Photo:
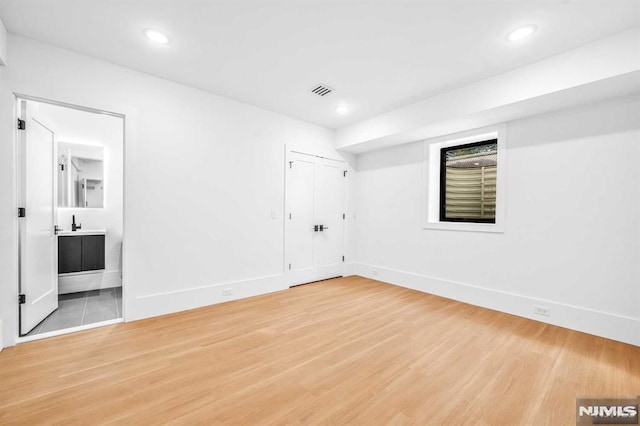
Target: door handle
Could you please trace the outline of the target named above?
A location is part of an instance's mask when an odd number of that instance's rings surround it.
[[[322,225],[319,226],[319,231],[322,232],[325,230],[326,230],[330,229],[326,226]]]
[[[319,231],[319,227],[318,225],[314,225],[313,230],[314,232],[318,232]]]
[[[58,235],[59,233],[60,232],[64,230],[60,228],[59,229],[58,225],[54,225],[54,235]]]

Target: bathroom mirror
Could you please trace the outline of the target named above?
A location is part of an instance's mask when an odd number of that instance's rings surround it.
[[[58,150],[57,154],[58,160],[57,170],[58,176],[57,182],[58,188],[58,207],[87,208],[104,208],[104,148],[100,146],[62,142],[58,142]]]

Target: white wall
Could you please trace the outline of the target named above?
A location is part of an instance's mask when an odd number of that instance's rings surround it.
[[[4,319],[12,315],[18,295],[17,288],[11,285],[17,281],[17,260],[14,254],[17,250],[17,217],[14,189],[14,177],[15,171],[13,162],[7,161],[14,158],[13,130],[16,122],[16,117],[11,98],[11,94],[6,80],[7,70],[5,66],[0,66],[0,160],[2,164],[0,168],[0,289],[0,320],[1,326],[0,333],[8,337],[11,333],[15,334],[15,326],[11,320]],[[1,339],[5,345],[9,344],[8,338]]]
[[[507,186],[504,235],[421,229],[422,199],[423,143],[419,142],[365,154],[358,157],[357,249],[359,262],[355,271],[363,275],[527,317],[533,317],[533,304],[551,307],[551,316],[535,318],[567,327],[640,345],[640,170],[640,99],[628,98],[616,102],[529,118],[508,123]]]
[[[44,120],[48,127],[54,130],[56,141],[103,147],[104,202],[104,208],[58,208],[58,226],[65,230],[70,230],[73,214],[83,229],[106,229],[105,248],[105,271],[95,274],[61,278],[59,282],[60,293],[119,286],[122,266],[123,202],[123,153],[124,123],[122,118],[108,115],[91,113],[44,103],[38,103],[34,115]]]
[[[283,272],[283,246],[284,162],[285,146],[333,157],[340,155],[333,148],[334,132],[254,107],[19,37],[9,36],[9,64],[1,84],[16,92],[126,114],[125,146],[124,277],[125,317],[130,320],[224,301],[221,288],[233,287],[233,299],[286,288]],[[14,343],[17,317],[14,302],[4,302],[5,345]],[[3,194],[11,194],[11,154],[0,157]],[[14,208],[4,196],[0,201],[3,217],[0,241],[11,240],[12,231],[4,225],[11,222],[6,213]],[[0,299],[7,300],[15,295],[15,278],[1,281]],[[0,252],[3,264],[12,264],[16,254],[11,246],[1,245]],[[6,91],[1,94],[0,105],[11,105],[13,101]],[[1,154],[10,154],[4,143]],[[271,219],[271,211],[277,211],[277,219]],[[348,247],[347,258],[354,258]]]
[[[7,63],[7,39],[8,35],[5,27],[1,19],[0,22],[0,66],[6,65]]]

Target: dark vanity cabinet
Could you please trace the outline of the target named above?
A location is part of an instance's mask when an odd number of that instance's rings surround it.
[[[105,235],[79,235],[75,236],[58,236],[58,274],[86,271],[100,270],[105,268]]]

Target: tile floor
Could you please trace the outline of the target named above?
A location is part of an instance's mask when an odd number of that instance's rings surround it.
[[[99,322],[120,318],[122,317],[122,287],[111,288],[59,295],[58,300],[59,305],[57,310],[47,317],[30,332],[26,335],[28,336]]]

